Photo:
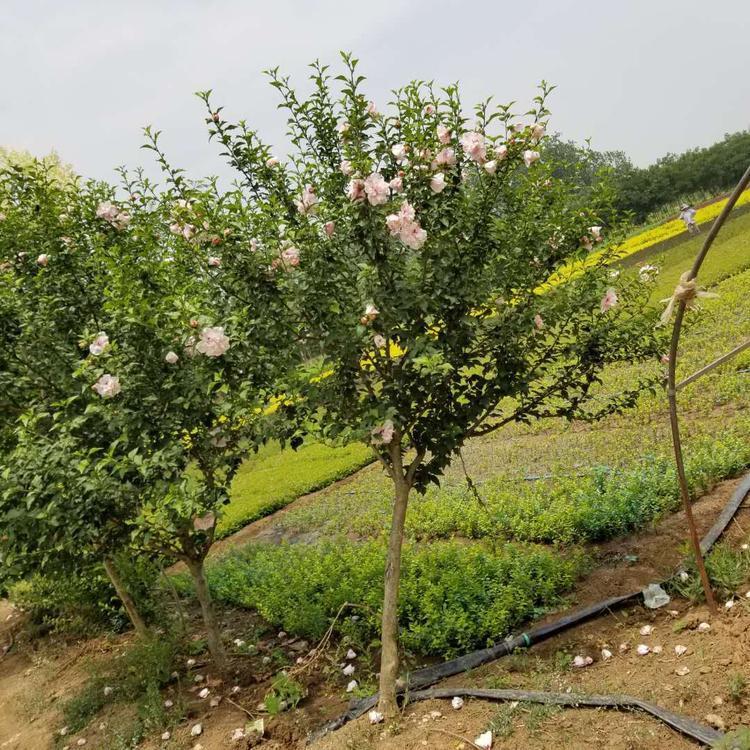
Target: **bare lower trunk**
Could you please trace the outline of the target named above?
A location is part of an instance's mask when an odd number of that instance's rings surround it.
[[[205,578],[203,560],[186,560],[187,564],[195,585],[196,595],[200,603],[204,625],[206,630],[208,646],[215,668],[222,673],[226,672],[227,667],[226,656],[222,643],[210,592]]]
[[[398,711],[396,696],[396,682],[399,670],[398,625],[398,602],[402,546],[404,533],[404,526],[410,486],[398,472],[395,477],[395,501],[388,547],[385,580],[381,638],[382,646],[379,691],[379,711],[388,719],[395,717]]]
[[[111,559],[105,557],[103,563],[106,572],[136,632],[139,637],[146,637],[149,632],[147,627],[143,619],[138,611],[134,601],[123,582]]]

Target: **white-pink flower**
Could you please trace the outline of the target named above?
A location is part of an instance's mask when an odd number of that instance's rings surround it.
[[[430,186],[431,190],[435,193],[440,193],[444,190],[446,186],[445,176],[441,171],[432,177],[430,181]]]
[[[364,189],[369,203],[374,206],[386,204],[390,196],[390,188],[389,184],[380,173],[372,173],[364,180]]]
[[[494,175],[497,169],[497,160],[491,160],[484,163],[484,168],[487,173],[491,175]]]
[[[337,131],[341,136],[345,136],[348,132],[350,128],[350,124],[346,121],[341,121],[337,126]]]
[[[544,323],[543,319],[541,315],[537,313],[534,317],[534,324],[536,329],[539,330],[543,329],[544,325]]]
[[[195,226],[191,224],[186,224],[182,229],[182,234],[184,239],[188,241],[192,239],[195,234],[196,230]]]
[[[435,106],[431,104],[427,104],[424,109],[424,113],[425,115],[430,116],[434,114],[436,110]]]
[[[383,349],[386,345],[386,340],[381,334],[376,334],[373,338],[373,342],[378,349]]]
[[[410,222],[402,226],[399,237],[404,244],[415,250],[419,250],[424,244],[427,238],[427,232],[416,222]]]
[[[447,147],[438,152],[434,161],[435,165],[440,166],[454,166],[457,161],[455,151],[452,147]]]
[[[606,291],[602,299],[600,304],[600,308],[602,313],[606,312],[616,305],[618,304],[618,296],[614,288],[610,287]]]
[[[376,306],[372,303],[368,303],[365,308],[364,318],[370,321],[374,320],[379,314],[379,311]]]
[[[346,193],[348,198],[352,201],[363,201],[365,198],[364,180],[358,178],[354,178],[348,183]]]
[[[112,398],[121,392],[121,388],[119,378],[110,374],[103,374],[92,387],[101,397],[107,399]]]
[[[169,351],[165,357],[165,361],[169,364],[176,364],[179,360],[179,356],[173,351]]]
[[[495,155],[497,160],[501,161],[507,158],[508,153],[508,149],[506,145],[502,144],[503,145],[497,146],[494,150]]]
[[[266,161],[265,163],[266,167],[271,168],[275,167],[279,164],[279,160],[275,157],[269,157]]]
[[[46,254],[40,254],[37,259],[36,262],[38,266],[45,267],[48,265],[49,260],[49,256]]]
[[[484,162],[486,155],[486,147],[484,135],[478,132],[471,131],[463,134],[460,139],[461,146],[467,156],[474,161],[478,163]]]
[[[295,247],[289,247],[282,251],[281,256],[284,262],[293,267],[299,266],[300,260],[300,254],[299,250]]]
[[[389,185],[391,189],[394,193],[401,193],[403,190],[403,179],[400,175],[390,180]]]
[[[392,146],[391,151],[396,160],[400,163],[406,159],[407,153],[407,149],[406,145],[402,143],[399,143]]]
[[[96,210],[96,217],[111,222],[114,220],[119,212],[119,209],[109,201],[104,201],[99,204]]]
[[[332,237],[335,231],[335,221],[329,221],[324,224],[324,230],[327,237]]]
[[[444,145],[450,143],[451,139],[451,130],[446,126],[442,124],[438,124],[436,129],[437,137],[439,142]]]
[[[302,193],[300,200],[296,201],[297,210],[302,214],[305,215],[314,213],[318,199],[312,186],[308,184],[305,187]]]
[[[256,238],[251,238],[250,243],[250,251],[254,253],[257,252],[258,248],[258,242]]]
[[[394,236],[398,234],[401,228],[402,224],[401,217],[397,214],[391,214],[386,217],[386,225],[389,230],[390,234]]]
[[[602,226],[593,226],[589,228],[589,232],[594,241],[598,242],[602,240]]]
[[[413,249],[421,249],[427,238],[427,233],[419,224],[415,219],[415,212],[414,208],[408,201],[404,201],[400,209],[398,214],[392,214],[386,217],[386,224],[392,236],[397,234],[402,243]]]
[[[540,123],[537,123],[532,126],[532,136],[535,141],[540,141],[544,135],[546,130],[544,125]]]
[[[195,346],[195,350],[200,353],[210,357],[218,357],[224,354],[230,347],[230,339],[225,335],[223,327],[206,327],[201,332],[200,339]]]
[[[538,151],[530,150],[525,150],[523,154],[523,159],[526,166],[529,167],[539,159],[540,155]]]
[[[371,434],[371,442],[375,445],[388,445],[392,441],[394,432],[394,423],[390,420],[386,420],[383,424],[372,429]]]
[[[339,167],[341,172],[346,176],[350,176],[354,171],[353,166],[349,160],[342,160]]]
[[[98,356],[102,354],[109,344],[109,340],[108,335],[104,332],[100,332],[90,344],[89,346],[89,350],[92,355]]]
[[[219,257],[215,256],[209,256],[208,261],[208,266],[216,268],[221,266],[221,260]]]
[[[379,113],[374,101],[370,100],[367,105],[366,110],[368,115],[374,118],[379,116]]]

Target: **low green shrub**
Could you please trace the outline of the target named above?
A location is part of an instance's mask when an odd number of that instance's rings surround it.
[[[538,546],[506,544],[496,552],[479,545],[469,546],[452,541],[421,547],[405,545],[401,576],[400,621],[403,646],[414,652],[448,657],[487,644],[505,636],[515,627],[554,604],[573,584],[585,565],[582,556],[575,552],[565,555]],[[385,555],[382,541],[371,541],[359,544],[346,540],[334,540],[314,545],[251,545],[210,565],[207,576],[214,596],[223,602],[255,609],[270,623],[298,636],[320,639],[344,603],[356,605],[353,616],[344,617],[335,624],[337,632],[360,643],[374,640],[379,630]]]

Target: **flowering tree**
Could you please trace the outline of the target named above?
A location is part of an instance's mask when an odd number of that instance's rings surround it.
[[[620,277],[616,286],[607,267],[608,254],[562,283],[548,283],[556,274],[587,254],[602,237],[599,215],[610,199],[605,187],[599,184],[584,201],[574,186],[553,177],[554,165],[540,161],[538,146],[545,134],[547,85],[520,123],[506,106],[478,105],[472,122],[466,118],[455,85],[438,91],[431,85],[412,83],[395,93],[386,113],[364,95],[355,60],[347,56],[338,94],[325,66],[312,65],[312,93],[303,100],[275,69],[269,75],[288,113],[291,151],[283,163],[246,123],[230,124],[210,104],[209,91],[201,94],[208,106],[210,135],[220,141],[231,164],[238,169],[253,217],[256,251],[287,287],[298,317],[298,332],[320,356],[320,374],[304,386],[304,397],[324,436],[369,441],[394,485],[394,504],[388,551],[382,621],[380,712],[391,716],[396,708],[398,583],[405,514],[410,493],[435,482],[469,437],[488,433],[510,423],[555,416],[593,420],[634,403],[639,387],[614,397],[594,396],[603,368],[612,362],[642,360],[658,353],[651,312],[643,312],[648,293],[637,280]]]

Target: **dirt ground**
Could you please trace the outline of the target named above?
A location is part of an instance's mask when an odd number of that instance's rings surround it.
[[[730,729],[750,722],[750,690],[743,689],[743,680],[750,679],[750,599],[746,598],[747,583],[738,593],[736,605],[712,619],[705,608],[677,600],[653,612],[638,605],[600,617],[523,652],[447,680],[440,687],[523,688],[561,692],[624,693],[643,698],[707,724],[713,722]],[[370,726],[366,716],[313,744],[313,750],[469,750],[475,737],[492,726],[495,750],[523,748],[608,748],[626,750],[697,747],[695,743],[646,715],[601,709],[553,709],[525,704],[515,705],[468,699],[458,712],[447,701],[429,701],[408,706],[398,727]],[[125,636],[68,645],[63,649],[53,644],[22,644],[0,659],[0,750],[47,750],[63,725],[58,705],[84,683],[91,662],[116,658],[130,640]],[[272,668],[248,660],[237,662],[236,693],[199,665],[214,696],[223,698],[217,707],[196,698],[196,686],[182,692],[189,718],[175,728],[168,742],[154,737],[140,746],[148,750],[220,750],[250,746],[230,741],[232,732],[255,716],[272,674]],[[683,515],[678,512],[645,532],[598,546],[596,553],[602,563],[579,584],[568,601],[574,607],[636,589],[671,573],[679,561],[685,532]],[[309,733],[345,710],[346,701],[340,683],[325,682],[322,673],[307,676],[309,693],[297,710],[266,718],[265,750],[302,750]],[[112,749],[109,727],[123,708],[113,707],[95,719],[85,731],[64,740],[73,749],[82,737],[93,750]],[[724,482],[693,506],[701,534],[709,528],[738,482]],[[5,602],[0,602],[0,654],[22,617]],[[746,502],[725,536],[735,545],[748,541],[750,528]],[[266,653],[282,647],[292,656],[299,643],[275,636],[260,644]],[[245,613],[224,613],[224,627],[228,639],[240,631]],[[592,656],[593,664],[578,670],[570,666],[572,656]],[[638,644],[661,648],[661,652],[638,656]],[[196,723],[202,724],[203,734],[193,738],[189,732]],[[697,630],[700,622],[711,624],[708,633]],[[650,624],[653,633],[641,636],[640,629]],[[606,661],[601,657],[604,647],[614,654]],[[163,697],[178,697],[175,685]],[[675,646],[686,646],[686,652],[678,657]]]

